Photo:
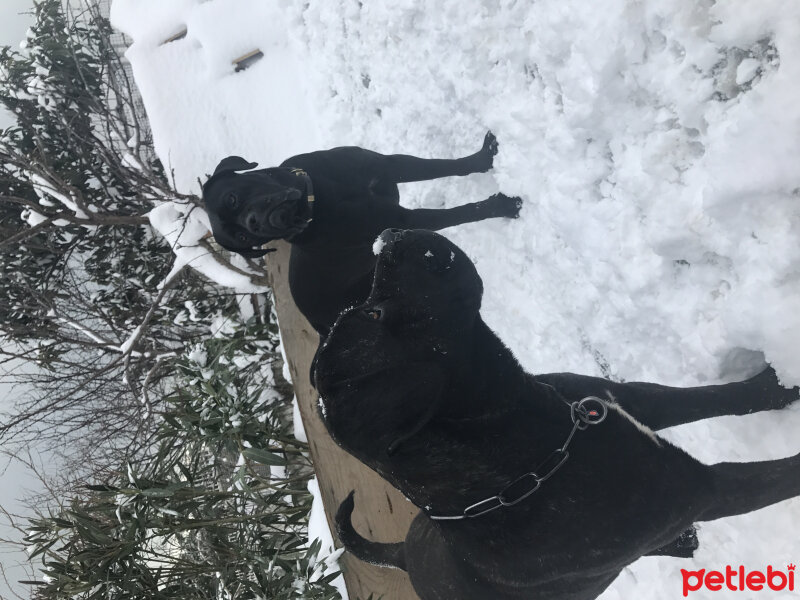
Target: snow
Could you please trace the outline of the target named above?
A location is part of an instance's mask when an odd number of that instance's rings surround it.
[[[141,330],[141,325],[135,328],[130,334],[128,338],[120,345],[118,349],[122,354],[126,354],[130,352],[133,346],[139,338]]]
[[[308,536],[309,541],[319,539],[321,543],[321,550],[319,555],[326,565],[336,568],[337,561],[343,550],[336,550],[331,532],[327,523],[318,482],[316,478],[312,478],[308,484],[308,489],[314,499],[309,519]],[[341,575],[331,583],[337,588],[344,599],[348,598],[343,578]],[[315,573],[316,577],[312,578],[312,582],[322,574]]]
[[[35,173],[28,173],[29,179],[36,192],[41,198],[46,194],[63,204],[66,208],[74,213],[77,218],[86,219],[87,215],[79,208],[75,200],[66,196],[60,192],[45,178]]]
[[[34,227],[46,221],[47,221],[47,217],[31,209],[26,209],[22,211],[21,216],[22,220],[26,221],[31,227]]]
[[[307,435],[305,431],[297,398],[295,395],[292,402],[293,428],[293,434],[295,438],[302,442],[308,443]]]
[[[182,192],[199,192],[199,183],[226,155],[239,155],[268,167],[300,152],[347,144],[430,157],[462,156],[477,150],[487,128],[495,132],[501,147],[491,173],[401,186],[404,206],[451,207],[502,192],[524,199],[521,218],[469,224],[444,232],[475,261],[484,282],[483,316],[530,372],[567,371],[676,385],[693,385],[744,379],[770,362],[786,384],[800,384],[800,243],[800,102],[800,6],[788,0],[694,2],[611,0],[598,4],[569,0],[464,0],[372,2],[280,0],[276,1],[114,0],[111,20],[135,40],[128,54],[152,124],[156,150]],[[798,561],[800,501],[793,500],[751,514],[701,525],[701,549],[693,560],[647,558],[626,569],[602,598],[674,599],[680,594],[680,571],[743,564],[752,569]],[[800,406],[778,412],[714,420],[672,429],[666,436],[705,462],[763,460],[799,452]],[[179,244],[191,253],[179,260],[200,262],[202,252],[193,246],[208,226],[199,209],[192,210],[191,234]],[[233,60],[258,47],[265,56],[246,70],[235,74]],[[186,38],[162,45],[163,40],[186,27]],[[185,212],[185,206],[166,205],[155,210]],[[163,219],[174,226],[181,214]],[[237,290],[243,281],[226,279]]]
[[[737,68],[735,81],[737,85],[742,85],[749,82],[754,78],[761,66],[760,60],[752,59],[746,59],[741,62]]]
[[[203,210],[189,203],[164,202],[148,213],[148,217],[152,226],[167,240],[176,256],[172,269],[159,286],[159,290],[174,278],[185,266],[190,266],[222,285],[234,288],[242,292],[265,292],[268,288],[253,282],[249,274],[257,274],[238,256],[231,257],[231,262],[242,271],[238,272],[219,262],[212,252],[202,246],[200,242],[209,235],[210,227],[207,216]]]
[[[381,253],[385,245],[385,241],[380,236],[376,238],[373,244],[372,249],[374,255],[377,256]]]

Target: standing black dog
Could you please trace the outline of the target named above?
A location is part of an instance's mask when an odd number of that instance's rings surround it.
[[[448,209],[406,209],[400,206],[398,184],[488,171],[492,166],[498,143],[489,131],[480,150],[474,154],[460,159],[423,159],[406,155],[383,155],[357,147],[342,147],[295,156],[284,161],[280,167],[240,173],[258,166],[233,155],[221,161],[212,176],[203,186],[203,196],[215,238],[220,245],[248,257],[257,257],[267,253],[260,246],[275,239],[286,239],[292,243],[289,271],[289,285],[295,303],[316,330],[324,336],[340,312],[363,301],[369,293],[375,261],[372,246],[377,236],[388,227],[417,228],[434,230],[495,217],[518,217],[521,205],[521,199],[498,194],[486,200]]]
[[[596,598],[629,563],[644,555],[690,556],[698,543],[692,524],[752,511],[800,494],[800,455],[768,462],[704,465],[656,434],[654,430],[710,417],[780,408],[798,399],[798,391],[781,388],[772,368],[745,382],[694,388],[674,388],[648,383],[616,383],[600,378],[563,373],[534,376],[526,373],[479,315],[483,284],[468,256],[442,236],[426,231],[384,232],[372,290],[365,303],[342,313],[318,353],[315,373],[324,420],[336,442],[399,488],[421,510],[403,543],[381,544],[363,538],[352,528],[353,494],[341,504],[337,517],[338,533],[346,548],[365,561],[407,570],[418,595],[424,600],[584,600]]]

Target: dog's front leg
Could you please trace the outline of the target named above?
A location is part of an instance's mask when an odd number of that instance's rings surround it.
[[[783,408],[798,399],[798,388],[787,389],[781,386],[773,369],[769,367],[758,375],[745,381],[726,384],[686,388],[680,388],[640,382],[616,383],[600,378],[564,373],[537,375],[534,379],[553,387],[570,401],[579,400],[586,396],[596,396],[606,399],[612,399],[633,417],[650,428],[656,430],[708,418],[726,415],[744,415],[754,412]]]
[[[493,165],[493,158],[496,154],[498,149],[497,140],[491,132],[487,132],[482,148],[475,154],[457,159],[424,159],[409,155],[398,154],[385,156],[382,164],[384,177],[394,183],[403,183],[428,180],[453,176],[462,176],[490,170]]]

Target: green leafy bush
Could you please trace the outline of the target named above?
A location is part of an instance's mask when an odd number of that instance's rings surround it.
[[[142,599],[332,599],[340,597],[330,582],[338,574],[319,558],[319,542],[307,545],[306,532],[311,499],[306,487],[311,471],[304,444],[296,440],[287,427],[290,397],[280,392],[276,373],[280,360],[273,331],[253,323],[224,338],[212,338],[194,348],[180,363],[179,387],[165,402],[155,450],[138,463],[132,461],[104,485],[92,485],[59,512],[32,520],[26,540],[31,557],[41,561],[46,581],[35,590],[36,598],[102,600]]]

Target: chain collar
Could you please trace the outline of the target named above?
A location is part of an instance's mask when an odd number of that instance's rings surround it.
[[[458,515],[428,515],[432,520],[445,521],[462,520],[478,517],[500,508],[516,505],[537,491],[541,485],[558,471],[562,467],[569,457],[568,447],[577,431],[586,429],[591,425],[595,425],[604,421],[608,411],[607,404],[601,399],[595,396],[589,396],[579,401],[570,404],[570,414],[573,426],[563,445],[558,449],[554,451],[533,471],[526,473],[510,483],[498,494],[479,501],[467,507]]]

